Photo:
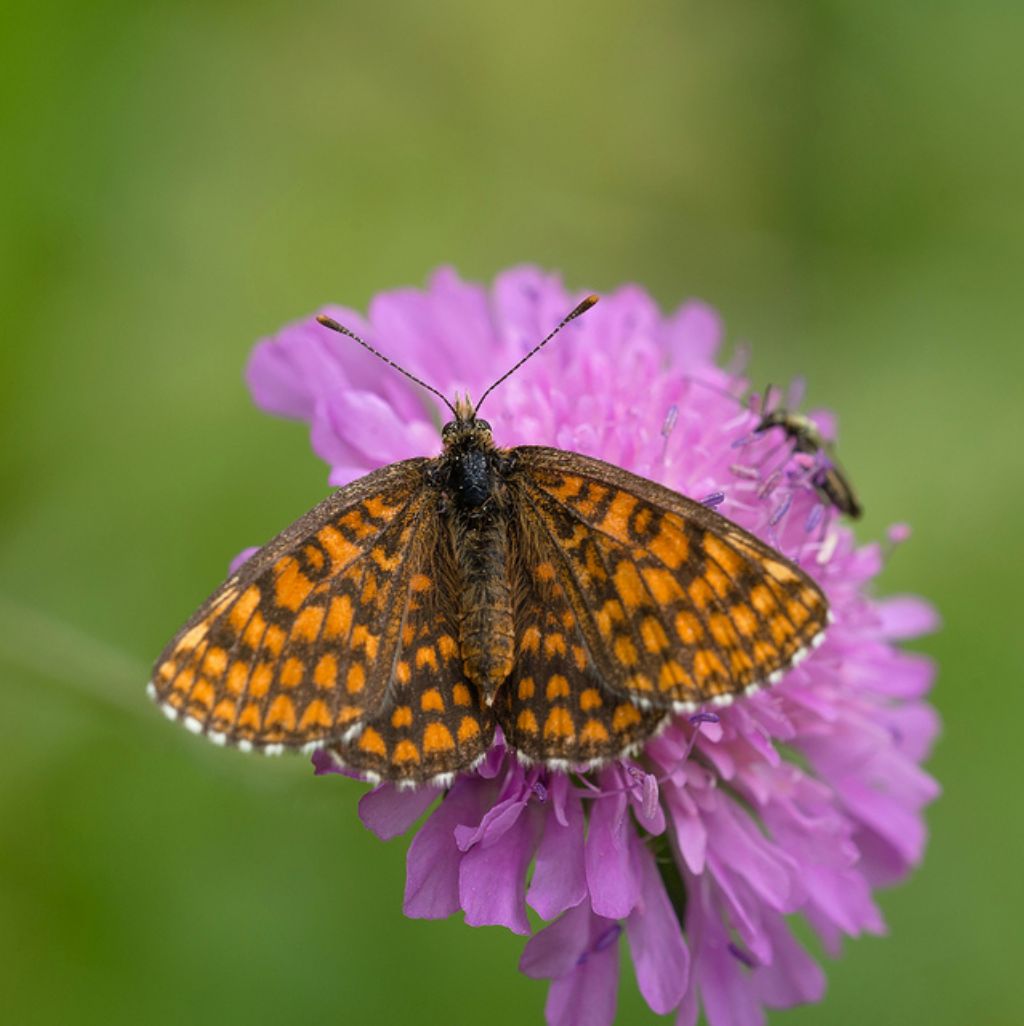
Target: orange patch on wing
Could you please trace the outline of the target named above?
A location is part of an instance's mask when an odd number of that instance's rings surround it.
[[[360,554],[360,547],[346,540],[339,530],[332,526],[328,525],[320,529],[316,536],[321,545],[327,553],[336,568],[350,563]]]
[[[276,625],[272,624],[267,627],[263,640],[263,647],[274,656],[279,655],[282,651],[286,640],[286,636],[284,630]]]
[[[411,591],[418,593],[430,590],[432,586],[432,582],[431,578],[424,574],[418,573],[411,576],[409,586]]]
[[[432,645],[425,645],[418,648],[415,654],[415,664],[417,669],[421,669],[424,666],[429,666],[435,672],[438,668],[437,653]]]
[[[361,663],[353,663],[349,668],[346,678],[346,690],[351,694],[355,694],[359,692],[364,688],[366,680],[365,672]]]
[[[283,688],[293,688],[298,686],[303,680],[305,669],[303,662],[296,658],[292,657],[286,660],[282,666],[279,679],[280,683]]]
[[[585,712],[603,706],[603,700],[599,691],[595,688],[587,688],[581,693],[579,701],[580,707]]]
[[[252,732],[258,732],[261,726],[260,709],[258,703],[251,702],[247,704],[238,717],[236,728],[241,731]]]
[[[650,599],[645,586],[636,567],[633,563],[623,560],[616,566],[613,576],[615,589],[625,607],[632,610],[644,605],[650,605]]]
[[[534,696],[535,692],[535,683],[532,677],[526,676],[519,680],[517,692],[520,700],[528,700]]]
[[[568,710],[563,707],[556,707],[549,712],[542,732],[546,738],[563,738],[568,739],[575,736],[575,727],[571,715]]]
[[[215,691],[212,684],[204,678],[200,678],[197,682],[189,695],[188,700],[190,704],[199,704],[203,709],[208,711],[212,705],[215,697]]]
[[[537,627],[532,625],[523,631],[520,642],[520,651],[529,654],[535,654],[539,651],[541,639],[541,633]]]
[[[389,556],[386,550],[383,546],[378,545],[373,547],[370,554],[372,559],[380,569],[388,573],[392,572],[399,567],[403,558],[403,554],[400,550]]]
[[[413,715],[411,707],[405,705],[396,707],[393,712],[391,719],[392,726],[397,729],[410,726],[413,721]]]
[[[645,649],[650,653],[658,653],[668,647],[669,641],[662,624],[656,617],[650,616],[642,620],[640,626],[640,633]]]
[[[544,636],[543,645],[545,657],[551,658],[556,655],[564,656],[567,650],[565,636],[558,632],[554,632]]]
[[[467,707],[472,704],[472,700],[469,688],[464,683],[457,683],[453,689],[453,700],[456,705],[462,707]]]
[[[396,763],[420,762],[420,754],[419,750],[414,743],[407,739],[404,739],[395,746],[393,758]]]
[[[550,562],[545,561],[536,565],[534,572],[537,579],[543,582],[549,582],[554,579],[556,575],[554,567]]]
[[[594,615],[594,619],[599,631],[603,636],[608,637],[612,632],[613,625],[625,621],[625,615],[621,603],[613,599],[608,599]]]
[[[315,727],[329,728],[332,722],[329,710],[325,702],[320,699],[315,699],[308,704],[302,715],[299,725],[299,731],[308,731]]]
[[[454,751],[455,747],[455,741],[447,727],[440,723],[434,722],[427,725],[423,734],[423,748],[425,753]]]
[[[331,653],[325,653],[318,661],[313,674],[313,682],[319,688],[327,690],[334,688],[337,684],[338,666],[337,658]]]
[[[615,640],[613,648],[617,660],[625,666],[631,667],[637,665],[639,657],[636,647],[631,639],[623,635],[619,635]]]
[[[627,492],[621,490],[616,492],[601,523],[601,528],[618,539],[628,541],[630,537],[629,526],[629,518],[637,504],[637,499]]]
[[[357,648],[362,647],[365,651],[367,659],[372,662],[376,657],[378,651],[379,639],[377,635],[371,634],[364,625],[357,625],[352,632],[352,644],[353,648]]]
[[[362,505],[368,515],[377,519],[385,518],[397,508],[386,504],[378,494],[377,496],[371,496],[364,500]]]
[[[195,669],[189,668],[184,670],[175,678],[173,686],[174,690],[186,692],[190,690],[196,678]]]
[[[647,547],[651,554],[667,567],[673,570],[678,569],[689,557],[689,545],[686,533],[666,519],[662,523],[660,530],[653,540],[648,543]]]
[[[219,678],[223,673],[227,666],[228,658],[226,650],[220,647],[210,647],[202,661],[202,672],[214,678]]]
[[[399,683],[404,685],[408,683],[411,678],[411,670],[408,662],[404,660],[400,660],[396,665],[395,672],[395,678]]]
[[[727,674],[718,654],[707,649],[700,649],[694,655],[693,665],[695,674],[701,685],[705,686],[712,678],[717,677],[725,678]]]
[[[692,603],[697,609],[702,610],[706,608],[712,601],[714,597],[712,589],[707,580],[703,577],[698,577],[693,580],[687,589],[688,594]]]
[[[794,598],[786,603],[786,611],[794,625],[798,627],[803,625],[810,617],[810,613],[806,607]]]
[[[659,605],[666,605],[678,599],[682,594],[681,586],[672,573],[665,569],[658,567],[644,567],[641,571],[641,576],[655,603]]]
[[[587,658],[586,653],[583,647],[579,645],[572,645],[572,654],[573,660],[578,670],[583,671],[587,665]]]
[[[546,689],[546,697],[548,701],[552,701],[558,698],[568,697],[570,690],[568,681],[563,675],[557,674],[553,674],[549,679]]]
[[[333,598],[330,603],[324,628],[324,638],[329,639],[337,638],[343,634],[347,635],[351,627],[353,610],[351,600],[348,595],[342,595]]]
[[[435,688],[430,688],[422,693],[420,700],[421,709],[424,711],[443,712],[445,708],[443,698],[439,690]]]
[[[228,618],[232,627],[237,631],[242,631],[259,604],[261,596],[260,588],[253,584],[244,591],[230,611]]]
[[[480,727],[476,720],[468,716],[461,719],[457,733],[459,742],[465,744],[480,733]]]
[[[227,691],[231,694],[237,696],[241,694],[249,674],[249,666],[243,662],[237,660],[232,662],[228,672],[226,684]]]
[[[260,612],[255,612],[245,627],[241,635],[243,642],[255,651],[260,647],[267,627],[266,621]]]
[[[741,635],[748,638],[752,636],[757,632],[758,626],[758,622],[756,617],[750,607],[742,603],[738,603],[730,608],[730,614],[735,625]]]
[[[660,668],[658,684],[661,691],[669,691],[679,686],[692,687],[694,682],[683,666],[675,660],[666,660]]]
[[[298,614],[292,629],[293,636],[309,642],[315,641],[325,618],[325,609],[321,606],[307,606]]]
[[[707,532],[703,538],[703,546],[705,551],[719,566],[725,573],[733,577],[737,576],[744,570],[745,562],[739,554],[714,534]]]
[[[236,714],[237,708],[234,702],[226,698],[218,702],[211,715],[211,721],[214,726],[225,727],[233,723]]]
[[[443,634],[437,638],[437,647],[442,659],[446,661],[453,659],[458,653],[458,644],[451,635]]]
[[[313,587],[313,583],[302,571],[299,563],[294,557],[286,556],[276,562],[274,569],[276,577],[275,584],[275,599],[277,604],[292,611],[297,611]]]
[[[517,729],[528,734],[535,735],[539,733],[539,728],[536,717],[532,710],[528,709],[522,710],[517,718],[516,725]]]
[[[708,627],[713,638],[718,645],[725,647],[738,643],[738,638],[734,627],[729,617],[723,614],[712,614],[708,619]]]
[[[278,695],[271,704],[267,713],[264,725],[265,729],[280,725],[287,731],[294,731],[296,722],[296,715],[294,706],[290,698],[284,695]]]
[[[762,617],[770,614],[776,609],[777,603],[770,589],[764,585],[756,585],[750,592],[750,601],[754,608]]]
[[[269,690],[273,677],[273,664],[266,662],[261,662],[255,666],[250,677],[249,686],[249,695],[254,698],[260,698],[266,695]]]
[[[594,719],[588,719],[583,728],[580,735],[581,742],[588,743],[600,743],[607,742],[609,735],[607,729],[598,721]]]
[[[641,715],[639,710],[631,704],[624,703],[617,706],[613,714],[612,723],[612,728],[615,733],[619,734],[628,732],[629,728],[634,726],[641,721]]]
[[[373,727],[366,727],[360,735],[358,742],[358,748],[363,752],[383,757],[387,755],[387,749],[382,737]]]

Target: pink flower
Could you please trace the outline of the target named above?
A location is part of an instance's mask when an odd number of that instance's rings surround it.
[[[835,619],[823,645],[774,687],[721,710],[678,718],[638,756],[580,776],[520,765],[499,735],[485,762],[445,790],[377,787],[359,801],[362,821],[383,839],[401,834],[433,807],[409,847],[404,910],[410,917],[441,918],[462,910],[469,925],[500,925],[529,936],[528,906],[548,923],[527,941],[519,967],[525,974],[551,980],[546,1013],[551,1026],[600,1026],[614,1020],[619,952],[628,947],[641,992],[652,1009],[691,1025],[702,1007],[710,1026],[742,1026],[764,1022],[763,1009],[820,1000],[825,988],[824,972],[793,937],[787,917],[801,914],[835,955],[843,937],[884,930],[872,889],[899,881],[922,857],[926,836],[921,811],[938,789],[921,767],[939,726],[926,697],[935,671],[929,659],[897,648],[898,642],[936,628],[932,607],[916,597],[871,598],[870,585],[884,563],[879,545],[860,546],[815,491],[816,467],[776,430],[754,433],[759,417],[739,399],[749,383],[714,363],[722,332],[714,312],[693,301],[666,318],[642,289],[628,285],[611,294],[489,397],[486,412],[499,445],[546,444],[594,455],[708,502],[803,565],[826,590]],[[256,346],[247,377],[257,403],[269,411],[310,421],[313,448],[330,464],[330,482],[341,485],[389,461],[437,452],[444,409],[429,395],[343,337],[325,331],[310,317]],[[437,272],[426,290],[400,290],[376,296],[367,318],[339,307],[324,310],[448,396],[467,391],[476,396],[538,341],[579,301],[555,278],[528,266],[502,273],[490,289],[462,282],[450,269]],[[338,772],[327,753],[317,752],[317,772]],[[826,438],[835,435],[832,416],[814,417]],[[905,525],[895,525],[892,545],[909,536]]]

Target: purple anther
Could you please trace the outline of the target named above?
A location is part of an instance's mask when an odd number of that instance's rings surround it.
[[[807,533],[811,533],[820,522],[824,512],[824,507],[820,502],[813,507],[808,515],[805,530]]]
[[[778,524],[788,511],[792,501],[792,493],[786,495],[783,501],[772,514],[769,520],[769,524],[773,527]]]
[[[720,722],[720,718],[717,714],[708,712],[701,712],[693,714],[689,717],[689,721],[692,725],[697,726],[703,723],[716,723]]]
[[[661,433],[666,439],[675,426],[678,418],[678,407],[674,404],[669,407],[661,429]]]
[[[720,491],[716,491],[701,499],[700,501],[702,505],[713,509],[722,504],[725,499],[725,493]]]
[[[540,802],[546,802],[548,795],[548,790],[544,784],[539,781],[535,781],[532,786],[532,791]]]
[[[596,953],[606,949],[616,942],[622,931],[621,925],[617,923],[611,926],[599,936],[592,946],[591,950]]]
[[[739,961],[743,964],[752,969],[757,968],[757,962],[752,956],[733,942],[729,942],[728,947],[729,952]]]

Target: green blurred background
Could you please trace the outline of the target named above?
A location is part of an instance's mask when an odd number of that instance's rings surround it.
[[[561,270],[574,288],[642,282],[668,307],[696,295],[720,308],[732,338],[752,341],[754,381],[809,377],[809,401],[841,412],[843,456],[869,511],[859,532],[866,541],[906,518],[916,530],[883,575],[883,592],[919,591],[938,603],[947,625],[921,646],[942,661],[936,697],[946,728],[931,764],[946,793],[928,814],[934,837],[924,866],[909,884],[882,896],[892,936],[854,942],[831,968],[826,1006],[773,1015],[772,1023],[1019,1023],[1021,647],[1019,641],[1022,494],[1020,284],[1024,244],[1021,4],[824,0],[816,3],[482,4],[459,0],[403,4],[39,3],[6,10],[1,34],[0,448],[0,1018],[5,1023],[540,1023],[545,987],[515,973],[521,941],[503,932],[401,918],[405,841],[378,843],[356,821],[357,784],[313,780],[305,759],[264,761],[213,748],[166,724],[142,694],[150,662],[241,546],[266,538],[325,494],[325,470],[310,453],[303,427],[264,417],[252,407],[240,375],[253,340],[330,300],[362,307],[379,289],[422,282],[442,262],[477,280],[522,260]],[[653,1023],[626,972],[620,1022]]]

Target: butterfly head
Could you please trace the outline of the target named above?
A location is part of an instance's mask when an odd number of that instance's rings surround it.
[[[456,397],[454,408],[455,418],[443,425],[442,432],[442,440],[446,450],[470,448],[479,449],[488,449],[493,447],[492,431],[491,426],[486,420],[476,417],[474,406],[467,395],[463,397]]]

